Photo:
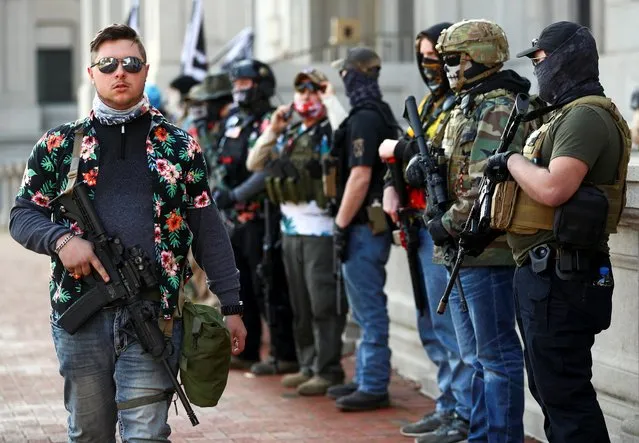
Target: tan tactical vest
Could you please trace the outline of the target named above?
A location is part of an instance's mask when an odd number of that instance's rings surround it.
[[[626,176],[631,146],[631,136],[627,124],[612,101],[608,98],[596,96],[587,96],[576,100],[564,106],[547,122],[529,136],[524,147],[523,155],[533,162],[541,157],[541,149],[544,138],[551,127],[555,123],[573,107],[582,104],[597,106],[607,110],[613,118],[621,136],[624,149],[621,153],[617,177],[613,185],[596,185],[599,189],[606,193],[609,203],[608,218],[606,228],[606,233],[615,233],[623,209],[625,205]],[[540,230],[553,230],[555,209],[537,202],[524,193],[515,181],[508,181],[497,185],[493,200],[491,211],[491,226],[495,229],[504,230],[518,234],[530,235],[536,233]]]

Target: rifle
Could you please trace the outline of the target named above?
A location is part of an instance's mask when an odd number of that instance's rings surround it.
[[[427,199],[426,218],[430,219],[441,216],[448,208],[451,202],[448,197],[446,179],[444,178],[440,167],[431,155],[432,145],[429,140],[428,147],[426,142],[420,118],[418,112],[416,101],[414,96],[408,96],[405,102],[405,106],[407,113],[409,123],[413,131],[421,156],[420,165],[424,173],[425,180],[424,185],[424,189],[426,189]],[[456,275],[454,280],[459,293],[462,313],[467,311],[467,306],[463,289],[460,279]],[[444,245],[446,263],[449,263],[453,260],[452,245]],[[445,311],[445,306],[440,303],[437,311],[441,316]],[[451,273],[451,265],[445,265],[448,272]]]
[[[272,233],[270,203],[269,199],[265,198],[263,203],[265,222],[265,232],[263,237],[262,252],[262,261],[258,265],[256,271],[257,275],[261,280],[264,300],[266,321],[272,332],[277,325],[277,306],[273,303],[271,299],[273,283],[273,266],[274,268],[273,251],[274,245]]]
[[[419,226],[413,221],[417,215],[417,211],[409,207],[409,198],[406,184],[403,175],[402,164],[391,157],[387,162],[388,167],[391,174],[394,185],[399,197],[400,207],[398,214],[401,233],[401,241],[402,245],[406,251],[415,305],[420,315],[423,316],[426,310],[425,291],[424,282],[418,253],[420,241],[419,236]]]
[[[497,183],[487,177],[485,172],[479,186],[479,195],[474,202],[459,238],[455,264],[453,268],[445,291],[441,299],[438,311],[444,309],[452,289],[452,281],[457,278],[466,255],[479,256],[487,246],[503,233],[491,228],[491,216],[492,198]],[[529,105],[529,96],[519,93],[515,98],[515,102],[501,136],[500,141],[495,153],[505,152],[515,138],[518,128],[526,113]]]
[[[192,425],[196,426],[199,422],[188,400],[168,362],[172,349],[167,343],[152,312],[148,310],[140,296],[142,290],[157,289],[157,281],[152,271],[152,264],[141,248],[137,246],[126,249],[119,238],[108,236],[90,200],[86,184],[80,183],[74,186],[69,193],[63,193],[52,201],[63,216],[78,223],[79,227],[87,234],[87,239],[93,243],[95,254],[106,270],[110,278],[106,284],[97,273],[84,278],[84,282],[91,286],[90,290],[69,307],[58,320],[58,324],[70,334],[74,334],[79,328],[96,313],[110,303],[117,301],[122,304],[129,314],[131,326],[143,350],[148,353],[157,361],[161,361],[181,402],[185,409]]]

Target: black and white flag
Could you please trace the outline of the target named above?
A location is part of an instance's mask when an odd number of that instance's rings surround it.
[[[251,27],[247,27],[241,31],[229,41],[225,47],[227,51],[221,66],[223,70],[228,71],[232,65],[234,63],[241,60],[253,58],[253,53],[254,33]]]
[[[140,35],[139,20],[140,0],[131,0],[131,8],[128,16],[126,21],[126,25],[132,28]]]
[[[182,69],[182,74],[190,76],[201,82],[207,74],[208,68],[208,64],[206,54],[202,4],[201,0],[193,0],[193,6],[190,23],[187,26],[181,59]]]

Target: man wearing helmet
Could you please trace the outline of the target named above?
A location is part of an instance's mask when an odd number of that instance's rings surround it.
[[[444,214],[428,221],[427,228],[437,248],[455,242],[467,219],[469,211],[476,196],[486,159],[497,147],[517,93],[527,93],[531,83],[510,70],[500,70],[509,56],[508,43],[504,32],[497,24],[484,20],[466,20],[452,25],[440,34],[436,48],[444,59],[446,74],[451,87],[457,95],[457,102],[446,128],[442,144],[448,163],[448,193],[453,203]],[[514,265],[503,236],[488,246],[480,256],[467,258],[459,274],[467,304],[463,304],[456,289],[451,294],[449,305],[462,357],[465,363],[474,368],[472,383],[472,409],[468,431],[468,441],[523,442],[523,414],[524,406],[522,349],[515,328],[515,310],[511,284]],[[526,128],[520,128],[512,145],[520,148]],[[419,442],[439,441],[435,437],[425,436]]]
[[[377,148],[385,138],[398,138],[399,127],[388,105],[383,101],[378,81],[382,60],[373,50],[363,47],[351,48],[345,59],[335,63],[342,77],[351,106],[350,114],[334,134],[333,154],[338,158],[338,198],[340,202],[333,229],[334,253],[341,266],[347,295],[354,319],[362,328],[362,338],[358,346],[354,382],[328,389],[328,395],[336,399],[336,405],[340,410],[351,411],[370,410],[389,406],[388,386],[390,379],[389,321],[384,290],[385,278],[385,265],[390,254],[391,236],[382,207],[384,165],[377,154]]]
[[[404,426],[401,430],[402,435],[418,437],[442,428],[440,441],[451,442],[466,439],[467,427],[460,421],[454,420],[455,414],[467,422],[470,418],[471,402],[471,380],[474,370],[465,364],[461,358],[452,320],[449,310],[442,315],[436,313],[439,300],[445,289],[447,279],[446,268],[439,263],[433,263],[433,242],[420,214],[425,210],[424,177],[406,177],[406,182],[396,175],[403,174],[410,161],[422,161],[421,157],[413,160],[419,150],[411,128],[406,135],[398,140],[387,139],[380,145],[379,154],[383,160],[389,162],[389,171],[385,177],[384,200],[384,209],[391,217],[395,223],[399,222],[398,211],[412,211],[415,215],[410,219],[411,226],[402,229],[419,229],[419,262],[425,290],[425,311],[418,317],[417,324],[420,338],[428,356],[438,368],[437,379],[441,394],[436,400],[436,409],[415,423]],[[419,33],[416,40],[416,55],[419,72],[428,90],[418,109],[424,132],[430,143],[432,158],[441,157],[441,140],[455,101],[455,96],[448,83],[442,59],[435,49],[438,37],[452,23],[439,23]],[[400,208],[400,193],[406,193],[406,207]],[[396,168],[395,176],[390,173],[391,168]],[[410,223],[404,217],[402,223]],[[456,432],[458,440],[452,438]],[[404,185],[409,191],[401,190]]]
[[[225,218],[231,234],[231,240],[241,280],[240,296],[245,305],[244,321],[247,326],[247,345],[244,352],[232,363],[234,367],[249,368],[255,373],[283,373],[296,372],[298,368],[292,329],[292,316],[283,266],[279,249],[273,249],[273,284],[268,295],[269,304],[277,305],[277,317],[273,323],[278,325],[270,331],[271,343],[271,357],[265,365],[260,364],[261,326],[260,311],[264,312],[264,300],[257,270],[261,260],[265,225],[263,206],[265,183],[265,173],[252,173],[246,169],[247,154],[268,124],[273,108],[269,100],[275,93],[276,82],[271,67],[257,60],[247,59],[236,63],[231,67],[230,76],[233,86],[233,98],[239,108],[238,112],[227,118],[218,144],[217,153],[210,166],[213,170],[213,198]],[[277,226],[279,222],[279,211],[270,211],[269,226]]]
[[[486,173],[504,187],[516,185],[516,198],[512,205],[511,218],[504,223],[513,255],[518,265],[514,280],[520,330],[526,349],[526,362],[530,391],[543,410],[546,436],[551,443],[610,442],[605,420],[592,383],[592,347],[596,335],[610,326],[614,285],[608,246],[609,234],[616,232],[625,201],[626,178],[631,146],[631,135],[628,127],[615,104],[606,96],[599,80],[598,54],[595,40],[589,29],[576,23],[563,21],[547,26],[529,48],[517,55],[530,58],[539,87],[539,97],[550,105],[539,112],[550,112],[548,121],[527,138],[522,155],[515,153],[494,154],[487,162]]]
[[[305,69],[297,74],[294,80],[294,103],[280,106],[273,114],[270,125],[258,139],[247,160],[249,170],[267,170],[266,186],[269,199],[280,207],[282,212],[281,232],[282,236],[282,250],[294,318],[293,329],[300,369],[298,373],[285,376],[281,383],[286,387],[296,388],[299,395],[324,395],[329,387],[344,382],[344,373],[341,363],[342,341],[341,337],[345,324],[347,308],[345,298],[338,299],[333,271],[332,239],[335,205],[333,198],[324,191],[324,161],[329,152],[333,132],[329,121],[331,112],[325,104],[327,77],[317,69]],[[299,118],[298,122],[292,122],[293,111]],[[346,113],[335,100],[338,106],[337,113]]]

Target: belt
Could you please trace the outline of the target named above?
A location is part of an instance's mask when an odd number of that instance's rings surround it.
[[[544,272],[551,267],[551,259],[554,259],[554,268],[558,277],[565,280],[571,280],[580,277],[596,268],[599,257],[598,251],[573,249],[559,248],[546,244],[542,244],[531,249],[528,253],[532,269],[537,274]]]

